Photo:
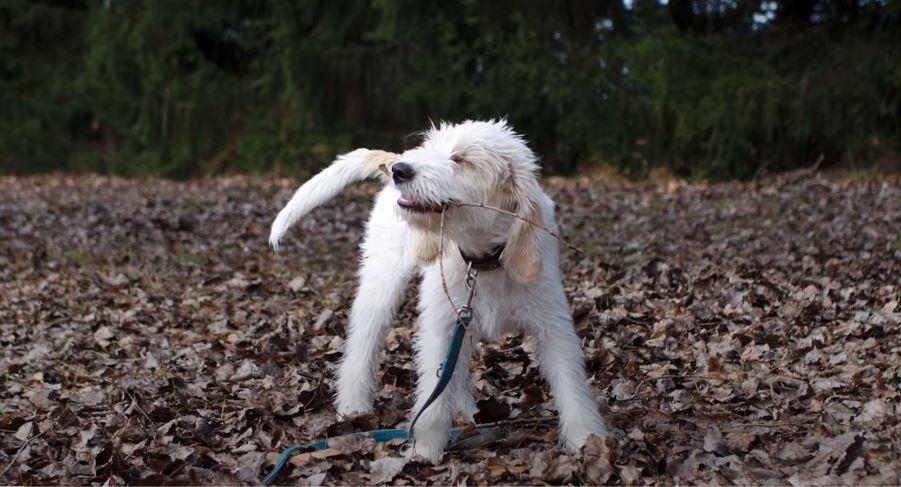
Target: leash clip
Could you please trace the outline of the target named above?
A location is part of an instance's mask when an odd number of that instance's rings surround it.
[[[468,292],[466,300],[463,306],[459,308],[457,312],[460,322],[464,327],[468,327],[472,318],[472,302],[475,292],[475,287],[478,270],[472,267],[472,262],[470,262],[467,267],[467,274],[465,282]]]

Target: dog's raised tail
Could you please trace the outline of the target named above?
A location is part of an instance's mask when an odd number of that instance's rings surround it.
[[[317,207],[333,198],[349,185],[377,175],[381,170],[387,175],[398,155],[388,152],[364,149],[359,149],[340,156],[329,166],[304,183],[295,193],[286,206],[281,210],[272,224],[269,241],[274,250],[278,250],[280,240],[285,234],[298,220]]]

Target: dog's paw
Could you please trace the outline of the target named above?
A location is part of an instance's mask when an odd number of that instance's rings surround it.
[[[367,415],[373,413],[373,406],[370,402],[355,400],[344,400],[338,399],[335,403],[336,414],[339,419],[356,416]]]
[[[583,447],[590,436],[607,437],[609,434],[603,422],[593,424],[585,425],[564,426],[561,430],[559,440],[560,446],[571,453],[576,453]]]
[[[441,444],[440,446],[423,444],[425,442],[413,442],[412,446],[403,453],[410,460],[425,460],[435,465],[439,464],[442,460],[446,444]]]

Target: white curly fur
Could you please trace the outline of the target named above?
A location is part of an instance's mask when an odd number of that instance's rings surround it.
[[[417,269],[422,277],[419,299],[419,315],[415,344],[418,378],[414,411],[418,411],[437,383],[436,371],[446,351],[455,314],[442,287],[438,258],[443,259],[445,279],[451,297],[458,306],[464,302],[466,266],[458,250],[471,255],[484,255],[503,242],[502,269],[480,273],[473,305],[474,315],[470,331],[477,340],[495,340],[509,332],[522,331],[535,339],[540,371],[550,385],[560,416],[560,443],[570,450],[579,449],[590,434],[606,435],[606,427],[598,411],[594,395],[588,387],[580,341],[575,332],[560,275],[558,242],[547,234],[515,218],[482,208],[450,207],[444,212],[444,243],[439,243],[440,214],[402,209],[399,199],[422,205],[439,205],[449,202],[481,203],[513,212],[556,230],[553,201],[538,186],[535,155],[503,119],[434,125],[424,135],[424,143],[397,156],[378,151],[382,164],[408,163],[416,172],[409,182],[389,182],[376,198],[375,206],[366,225],[359,288],[351,310],[347,342],[337,379],[336,406],[339,414],[350,415],[372,411],[378,358],[386,329],[392,321],[409,282]],[[435,462],[440,461],[450,433],[453,412],[460,411],[470,420],[476,411],[468,365],[473,352],[470,340],[465,340],[458,366],[449,387],[418,421],[414,433],[414,453]],[[345,155],[302,186],[273,223],[270,241],[275,247],[290,226],[305,214],[341,191],[346,185],[378,173],[373,150],[360,149]]]

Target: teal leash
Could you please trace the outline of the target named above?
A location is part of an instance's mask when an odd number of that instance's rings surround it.
[[[270,471],[260,482],[264,485],[270,485],[277,477],[291,456],[297,452],[303,450],[323,450],[329,448],[328,440],[322,440],[316,442],[292,446],[282,451],[273,467]],[[409,436],[407,429],[384,429],[365,432],[355,433],[348,436],[370,438],[377,442],[384,442],[396,439],[407,440]]]
[[[468,290],[467,298],[463,306],[456,312],[457,318],[450,343],[444,359],[439,369],[439,380],[432,392],[412,421],[408,429],[409,437],[413,437],[414,426],[420,417],[434,401],[438,398],[448,385],[453,375],[467,330],[472,320],[472,302],[475,292],[475,282],[478,271],[472,267],[472,261],[467,266],[467,275],[465,283]]]
[[[413,428],[420,417],[434,401],[438,399],[452,379],[467,330],[472,320],[472,313],[471,304],[475,291],[475,280],[477,273],[470,262],[467,272],[466,284],[468,291],[466,302],[457,312],[457,318],[449,346],[439,370],[439,379],[431,394],[417,413],[407,429],[386,429],[355,433],[348,436],[370,438],[377,442],[384,442],[397,439],[407,440],[413,437]],[[260,482],[264,485],[270,485],[277,477],[291,456],[295,453],[302,450],[321,450],[329,448],[328,440],[322,440],[316,442],[292,446],[282,451],[272,469]],[[456,439],[462,430],[456,428],[452,433],[452,440]],[[480,429],[480,434],[488,432]]]

